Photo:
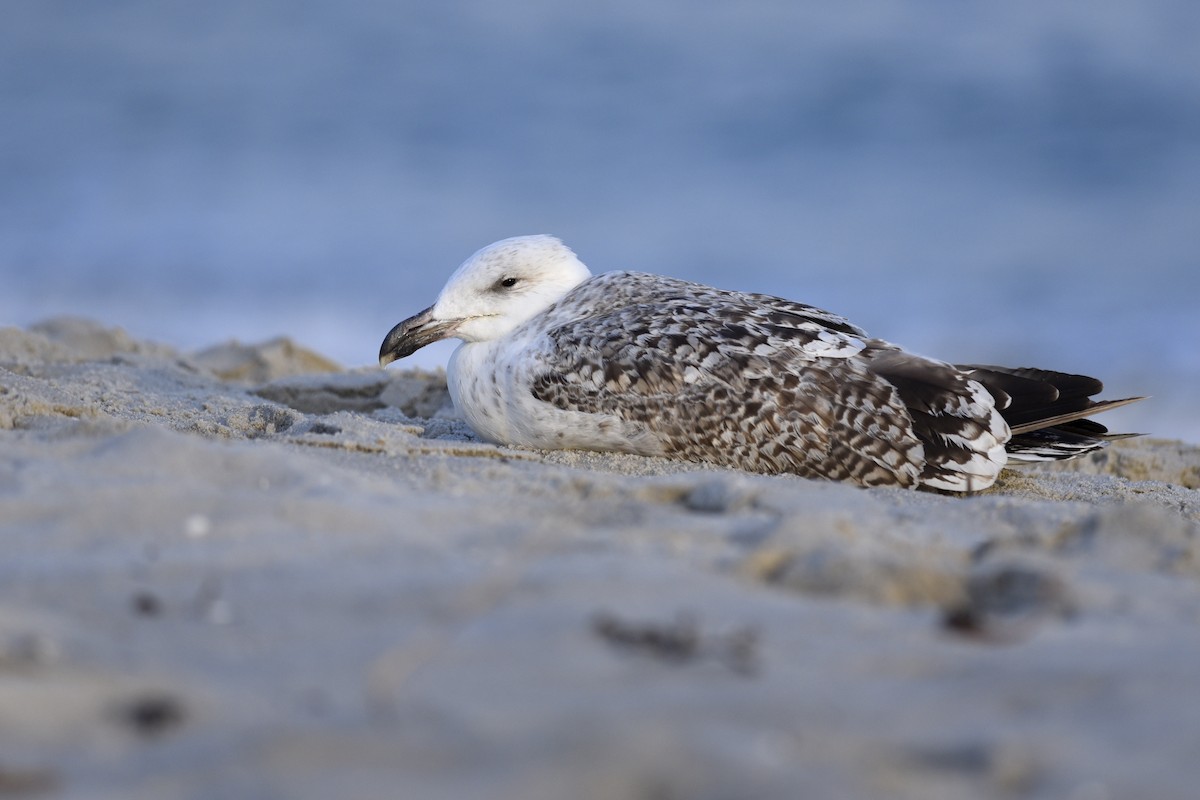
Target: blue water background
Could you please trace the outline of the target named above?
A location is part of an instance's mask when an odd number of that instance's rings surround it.
[[[877,335],[947,359],[1044,366],[1101,375],[1115,394],[1151,393],[1156,400],[1110,416],[1116,426],[1200,441],[1200,33],[1200,5],[1191,0],[1094,3],[802,2],[707,2],[692,0],[401,2],[8,0],[0,36],[0,323],[23,325],[61,313],[82,314],[185,349],[287,334],[351,367],[371,363],[390,325],[431,303],[449,271],[482,244],[518,233],[551,232],[563,237],[595,270],[638,269],[802,300],[845,314]],[[450,346],[439,344],[413,357],[422,367],[444,364]]]

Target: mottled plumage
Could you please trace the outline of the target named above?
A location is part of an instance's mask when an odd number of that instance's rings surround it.
[[[1094,379],[1039,370],[952,365],[911,354],[868,335],[845,319],[816,308],[770,296],[727,291],[665,277],[618,271],[592,277],[571,251],[551,236],[506,239],[479,251],[453,275],[434,306],[393,328],[381,348],[381,364],[400,358],[438,337],[457,336],[465,341],[450,360],[449,385],[456,405],[479,434],[492,441],[541,448],[586,448],[665,456],[767,473],[786,472],[859,484],[969,491],[989,487],[1009,459],[1045,460],[1069,457],[1104,446],[1108,431],[1082,416],[1130,401],[1097,404],[1089,398],[1103,387]]]

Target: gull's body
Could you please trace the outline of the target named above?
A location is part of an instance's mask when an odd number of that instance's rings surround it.
[[[593,276],[568,248],[552,236],[532,236],[503,240],[478,251],[453,274],[434,306],[396,326],[384,341],[379,358],[384,365],[442,337],[463,339],[448,365],[449,390],[460,413],[480,436],[494,442],[543,449],[579,448],[680,458],[768,473],[785,472],[857,483],[967,491],[989,487],[1009,460],[1064,459],[1105,446],[1107,430],[1083,417],[1130,401],[1096,403],[1089,398],[1102,388],[1095,379],[1047,371],[952,365],[917,356],[868,335],[841,317],[778,297],[726,291],[651,274],[616,272]]]

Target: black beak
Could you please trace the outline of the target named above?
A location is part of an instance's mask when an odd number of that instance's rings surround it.
[[[432,316],[432,306],[393,327],[382,343],[379,355],[379,364],[383,367],[392,362],[410,355],[425,346],[453,334],[459,321],[433,321]]]

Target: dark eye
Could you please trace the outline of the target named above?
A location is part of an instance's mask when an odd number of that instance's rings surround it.
[[[518,279],[514,277],[503,278],[499,283],[499,286],[506,288],[510,288],[516,285],[518,281]]]

